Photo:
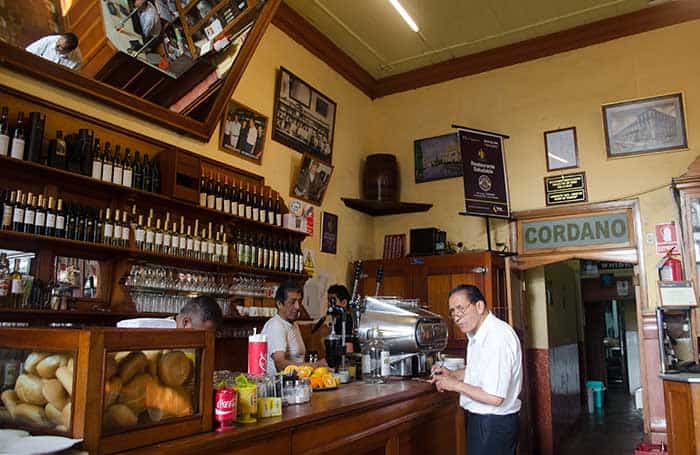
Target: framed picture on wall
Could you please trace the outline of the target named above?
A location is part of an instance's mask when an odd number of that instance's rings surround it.
[[[300,169],[294,180],[290,196],[306,201],[315,205],[321,205],[324,196],[330,181],[330,178],[334,168],[329,164],[322,162],[316,158],[309,155],[305,155]]]
[[[334,214],[325,211],[322,213],[321,234],[321,246],[320,251],[325,253],[336,254],[337,250],[338,220],[338,216]]]
[[[608,157],[618,157],[637,154],[686,149],[688,148],[682,93],[668,95],[604,105],[602,108],[607,152]]]
[[[334,136],[334,129],[337,105],[329,98],[284,68],[280,68],[277,82],[274,117],[272,129],[272,139],[303,153],[313,156],[318,160],[328,164],[332,163],[332,152]]]
[[[230,101],[227,109],[222,118],[220,129],[220,150],[232,153],[260,164],[264,150],[268,123],[267,117],[235,101]]]
[[[462,176],[463,170],[461,154],[459,146],[457,132],[444,135],[421,139],[414,141],[415,182],[420,183]]]
[[[567,128],[544,132],[546,158],[547,162],[547,171],[554,171],[579,167],[576,132],[575,126]]]

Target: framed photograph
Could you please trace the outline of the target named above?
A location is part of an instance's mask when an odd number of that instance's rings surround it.
[[[688,148],[682,93],[605,105],[602,107],[607,153],[608,157],[618,157],[636,154],[683,149]]]
[[[575,126],[546,132],[544,134],[547,165],[547,171],[553,171],[579,167],[576,132]]]
[[[338,219],[337,215],[324,211],[322,214],[321,237],[321,246],[320,251],[325,253],[336,254],[337,250]]]
[[[305,155],[299,172],[294,180],[290,196],[303,200],[315,205],[321,205],[324,195],[329,184],[331,175],[333,171],[333,167],[329,164],[322,162],[316,158],[309,155]]]
[[[231,100],[222,118],[220,129],[220,142],[219,146],[222,151],[230,152],[249,160],[260,164],[264,150],[268,123],[267,117],[241,104]]]
[[[308,154],[325,163],[331,164],[332,160],[332,151],[334,136],[334,128],[337,104],[283,67],[278,74],[275,103],[274,120],[272,127],[272,139],[290,147],[301,153]]]
[[[448,178],[459,177],[463,175],[463,170],[461,154],[459,146],[457,132],[444,135],[421,139],[414,141],[415,179],[415,183],[421,183]]]

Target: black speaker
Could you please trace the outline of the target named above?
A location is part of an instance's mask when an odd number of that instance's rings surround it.
[[[446,232],[438,230],[437,228],[422,228],[418,229],[410,229],[410,256],[428,256],[442,254],[446,248]]]

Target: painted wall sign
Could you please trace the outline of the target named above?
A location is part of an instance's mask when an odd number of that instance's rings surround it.
[[[507,179],[503,154],[502,137],[465,130],[459,130],[459,140],[462,159],[465,197],[465,210],[468,215],[502,218],[510,218],[510,212]]]
[[[586,185],[585,172],[577,172],[558,176],[544,177],[546,202],[546,206],[583,202],[587,202],[587,190]]]
[[[524,251],[565,247],[577,247],[593,245],[614,244],[626,243],[630,241],[630,228],[627,213],[612,213],[599,215],[562,219],[556,219],[543,221],[523,222],[521,228],[522,247]]]
[[[664,255],[673,248],[675,247],[674,254],[679,254],[678,241],[678,237],[675,222],[669,222],[667,223],[660,223],[655,225],[656,254]]]

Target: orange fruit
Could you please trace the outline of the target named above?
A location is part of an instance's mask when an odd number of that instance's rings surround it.
[[[335,387],[336,385],[335,379],[333,375],[334,374],[327,373],[322,376],[322,382],[324,387]]]

